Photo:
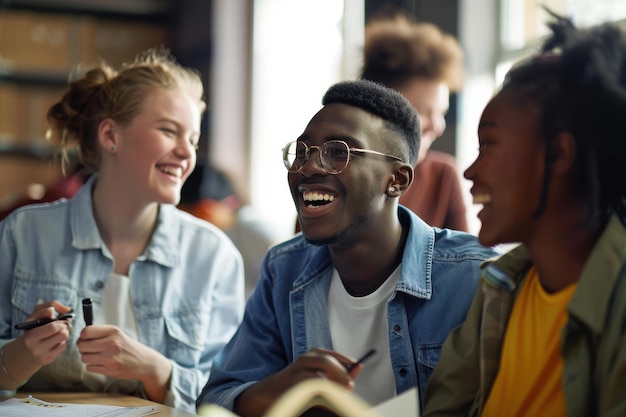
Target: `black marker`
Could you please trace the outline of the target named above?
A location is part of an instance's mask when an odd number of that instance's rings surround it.
[[[360,358],[355,362],[351,364],[346,366],[346,370],[349,372],[353,370],[358,365],[363,363],[369,358],[376,353],[376,349],[372,349],[369,351]]]
[[[82,300],[82,305],[84,318],[85,322],[88,326],[93,324],[93,315],[92,302],[91,298],[86,298]]]
[[[72,309],[68,313],[62,314],[55,318],[48,318],[38,319],[16,324],[14,328],[18,330],[27,330],[42,326],[51,322],[59,320],[67,320],[75,317],[75,315]]]

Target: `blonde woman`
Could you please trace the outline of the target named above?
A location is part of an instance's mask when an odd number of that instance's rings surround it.
[[[81,162],[93,175],[72,199],[24,207],[13,213],[0,224],[0,352],[1,356],[0,389],[14,390],[22,386],[30,390],[81,390],[130,393],[186,410],[194,410],[194,402],[207,378],[214,358],[234,332],[242,317],[244,301],[242,257],[219,228],[176,209],[183,183],[195,167],[201,117],[205,107],[202,83],[196,73],[177,64],[167,51],[150,50],[116,72],[105,63],[88,71],[83,77],[71,82],[65,95],[48,111],[49,138],[67,151],[77,147]],[[78,313],[73,320],[56,320],[29,330],[15,329],[17,323],[38,319],[53,318],[70,311]],[[82,298],[92,298],[95,324],[85,327],[80,307]]]

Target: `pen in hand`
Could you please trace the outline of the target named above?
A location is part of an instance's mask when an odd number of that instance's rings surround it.
[[[363,363],[369,358],[376,353],[376,349],[371,349],[355,362],[346,366],[346,370],[349,372],[353,370],[358,365]]]
[[[75,316],[73,310],[70,310],[68,313],[62,314],[55,318],[45,318],[33,320],[16,324],[14,328],[18,330],[29,330],[34,328],[39,327],[54,321],[61,320],[67,320]]]
[[[91,298],[86,298],[82,300],[82,306],[84,319],[87,326],[92,325],[93,323],[93,313],[92,302]]]

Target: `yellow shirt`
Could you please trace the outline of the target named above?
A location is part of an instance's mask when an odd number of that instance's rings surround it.
[[[482,413],[482,417],[529,416],[538,417],[542,416],[551,417],[566,416],[562,382],[563,364],[561,353],[562,340],[561,333],[567,321],[567,306],[576,288],[575,283],[553,294],[547,293],[542,287],[537,274],[533,266],[515,303],[508,323],[503,345],[499,371]]]

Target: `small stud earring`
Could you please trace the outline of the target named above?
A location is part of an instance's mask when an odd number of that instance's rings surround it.
[[[395,188],[394,186],[389,186],[388,191],[389,192],[391,193],[395,192]]]
[[[116,148],[114,147],[116,146],[111,146],[110,150],[112,151],[110,152],[114,152]]]

